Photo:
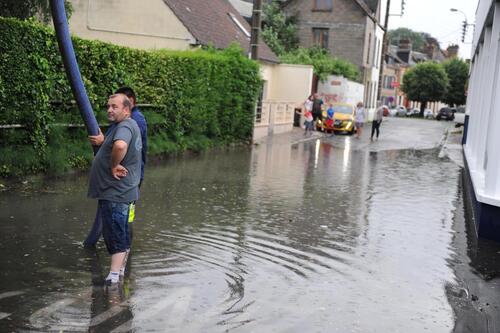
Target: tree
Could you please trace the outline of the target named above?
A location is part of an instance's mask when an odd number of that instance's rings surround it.
[[[465,104],[466,100],[465,90],[467,85],[469,69],[469,65],[464,61],[458,58],[454,58],[445,62],[443,65],[449,80],[450,85],[442,101],[451,106],[457,106]]]
[[[263,39],[266,43],[277,55],[281,55],[287,52],[297,49],[299,41],[297,34],[296,16],[287,17],[281,9],[280,4],[275,0],[269,4],[265,4],[263,8],[264,18],[264,26],[261,34]]]
[[[441,101],[446,93],[449,85],[449,81],[443,66],[434,62],[423,62],[408,70],[404,75],[402,89],[410,100],[420,102],[421,104],[421,109],[420,114],[423,118],[424,111],[427,105],[427,102]]]
[[[20,19],[26,19],[37,16],[42,22],[47,23],[50,21],[51,17],[50,7],[49,4],[49,0],[2,0],[0,3],[0,16],[7,17],[14,17]],[[65,4],[66,10],[68,17],[72,14],[72,8],[71,3],[67,0],[65,0]]]
[[[330,56],[327,50],[319,47],[312,47],[310,48],[299,48],[293,51],[284,54],[279,58],[283,63],[312,65],[314,73],[321,81],[325,80],[328,75],[341,75],[350,80],[360,80],[360,74],[357,66],[346,60]]]
[[[388,34],[388,38],[391,45],[398,45],[401,39],[408,39],[412,44],[412,49],[415,51],[423,52],[426,42],[426,37],[430,37],[430,35],[425,33],[420,32],[416,32],[410,29],[406,28],[399,28],[394,30],[390,30]]]

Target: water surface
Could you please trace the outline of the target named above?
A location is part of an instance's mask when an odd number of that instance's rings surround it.
[[[108,257],[102,243],[96,252],[82,250],[81,243],[93,219],[96,203],[86,198],[86,176],[45,183],[42,191],[28,192],[17,191],[0,193],[0,267],[0,331],[191,332],[451,332],[455,317],[446,295],[445,286],[456,282],[450,265],[453,215],[457,202],[459,167],[439,155],[437,149],[399,150],[368,149],[353,138],[343,137],[294,143],[264,144],[248,149],[214,152],[166,161],[161,165],[149,166],[137,209],[130,271],[121,287],[105,289],[101,281],[107,275]]]

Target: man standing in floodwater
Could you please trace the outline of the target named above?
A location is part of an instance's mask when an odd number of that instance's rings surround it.
[[[98,199],[98,209],[101,213],[102,223],[102,231],[107,249],[111,256],[110,272],[106,279],[107,284],[115,283],[119,281],[120,270],[124,270],[127,253],[130,249],[130,236],[128,228],[128,223],[130,206],[138,199],[141,170],[141,161],[142,145],[140,129],[135,121],[130,118],[131,114],[132,103],[125,94],[116,94],[109,97],[107,113],[108,120],[113,123],[93,161],[90,173],[88,197]]]
[[[129,99],[132,104],[131,117],[138,124],[141,134],[142,146],[141,175],[139,187],[140,188],[144,178],[144,170],[146,162],[147,150],[147,123],[144,116],[136,104],[137,100],[134,90],[130,87],[121,87],[115,91],[115,94],[125,94]],[[95,220],[91,230],[84,242],[84,247],[91,248],[95,247],[102,233],[102,223],[99,210],[97,210]],[[93,146],[101,146],[104,141],[104,136],[101,131],[97,136],[89,136],[89,140]],[[128,224],[131,240],[133,235],[132,228],[133,223]],[[113,123],[107,131],[111,131],[114,124]],[[133,218],[129,221],[133,222]]]

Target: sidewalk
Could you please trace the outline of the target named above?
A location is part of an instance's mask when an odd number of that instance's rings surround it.
[[[454,128],[452,123],[443,121],[441,122],[429,120],[390,117],[383,120],[380,130],[380,138],[374,141],[370,141],[371,127],[371,122],[365,123],[362,135],[360,139],[356,139],[354,135],[340,134],[332,136],[324,133],[315,131],[310,135],[305,136],[303,129],[294,127],[291,132],[265,137],[253,143],[257,145],[266,144],[295,144],[320,139],[330,143],[337,148],[344,149],[378,151],[411,149],[415,150],[428,149],[434,149],[442,146],[445,141],[447,130],[450,134]],[[449,149],[455,148],[450,144]]]
[[[459,128],[451,127],[447,131],[444,143],[441,151],[439,156],[446,156],[458,165],[463,168],[464,166],[464,162],[462,142],[463,132],[463,127]]]

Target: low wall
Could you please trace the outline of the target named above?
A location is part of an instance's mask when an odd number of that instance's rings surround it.
[[[254,127],[253,141],[268,135],[284,133],[292,130],[293,128],[294,111],[297,106],[297,103],[288,101],[277,101],[267,100],[262,102],[262,108],[260,116],[256,120]]]

